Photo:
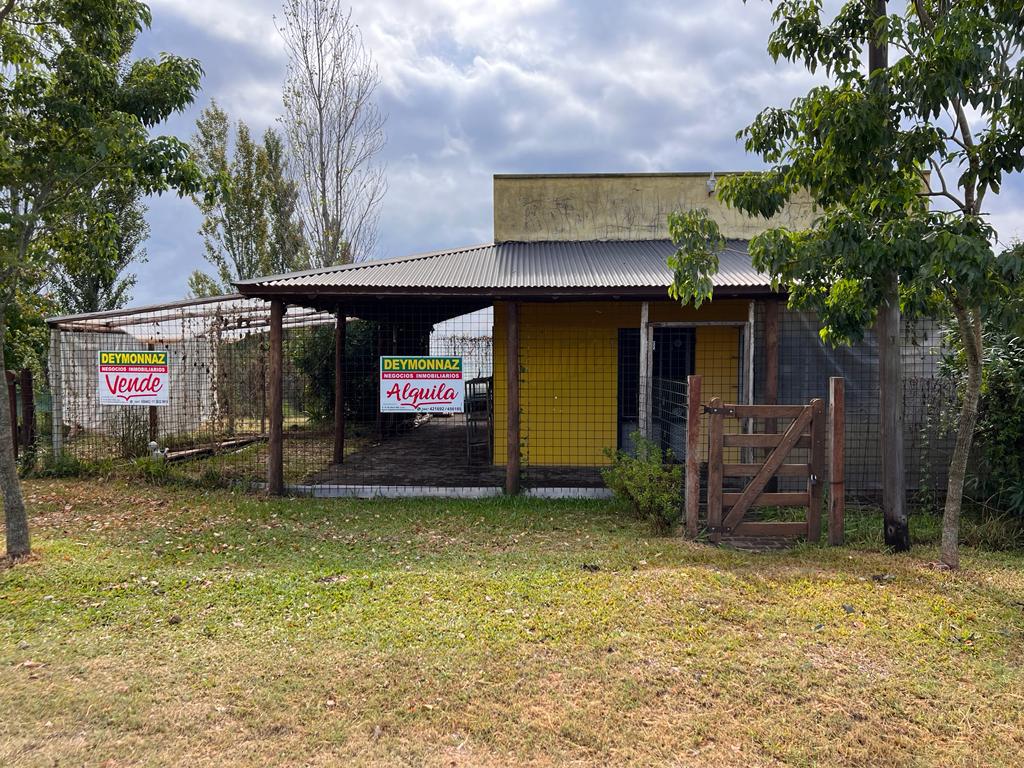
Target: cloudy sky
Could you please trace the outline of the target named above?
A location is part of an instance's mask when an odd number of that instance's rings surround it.
[[[398,256],[436,248],[490,241],[492,173],[735,170],[760,167],[733,137],[765,105],[784,105],[814,83],[801,68],[772,62],[764,51],[770,25],[768,4],[754,0],[689,0],[685,2],[600,0],[532,0],[489,2],[466,0],[378,0],[353,3],[353,15],[382,72],[379,102],[388,117],[385,162],[390,187],[381,212],[380,256]],[[191,110],[170,120],[161,131],[188,138],[200,110],[213,99],[259,132],[276,121],[282,110],[280,91],[286,61],[273,16],[280,15],[279,0],[150,0],[154,24],[136,46],[140,56],[167,51],[200,59],[205,71],[202,91]],[[135,304],[183,298],[190,271],[203,266],[199,213],[190,201],[167,197],[150,201],[149,263],[140,266]],[[1024,236],[1024,182],[1017,180],[989,203],[1002,240]]]

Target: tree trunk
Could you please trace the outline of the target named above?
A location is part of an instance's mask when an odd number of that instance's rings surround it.
[[[0,488],[2,488],[5,514],[7,557],[13,560],[30,555],[30,543],[26,511],[13,450],[13,437],[11,415],[8,408],[0,406]],[[0,303],[0,381],[6,381],[6,371],[4,363],[5,307]]]
[[[901,341],[898,275],[892,273],[885,282],[883,303],[879,308],[875,330],[878,343],[879,364],[880,430],[882,496],[885,544],[897,552],[907,551],[910,547],[909,529],[906,505],[906,489],[903,424]],[[874,36],[868,41],[868,76],[885,71],[889,67],[888,44],[884,37]],[[875,19],[880,19],[887,14],[887,0],[872,0],[871,11]],[[871,88],[881,90],[888,88],[884,77],[877,76],[872,79]]]
[[[886,545],[899,553],[910,549],[909,525],[906,504],[906,490],[902,390],[901,328],[897,279],[892,276],[883,305],[879,309],[875,328],[878,346],[879,366],[879,428],[883,512],[884,518],[884,538]]]
[[[943,517],[941,555],[942,564],[952,569],[959,568],[959,527],[964,486],[978,412],[982,375],[981,311],[977,308],[970,312],[962,308],[954,308],[964,346],[967,363],[967,380],[963,396],[956,440],[949,467],[946,498]]]

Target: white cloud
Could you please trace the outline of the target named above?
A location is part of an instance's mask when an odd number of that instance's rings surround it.
[[[283,46],[274,24],[274,14],[280,15],[278,2],[257,2],[250,0],[149,0],[155,24],[163,15],[173,16],[185,22],[199,34],[246,45],[264,54],[273,53],[283,56]]]
[[[766,105],[783,105],[821,79],[792,64],[774,64],[765,52],[771,13],[769,4],[736,0],[646,0],[641,4],[610,0],[533,0],[482,2],[470,0],[360,0],[352,11],[378,64],[382,80],[378,98],[389,117],[386,155],[389,189],[381,214],[381,255],[394,255],[488,240],[491,236],[491,176],[494,172],[728,170],[758,167],[758,159],[747,156],[733,136]],[[191,113],[171,122],[169,130],[188,137],[199,109],[212,97],[260,131],[279,115],[284,52],[272,18],[281,11],[276,0],[151,0],[155,25],[139,44],[148,51],[168,50],[200,58],[205,68],[204,90]],[[188,272],[202,264],[197,215],[184,202],[154,201],[149,265],[142,268],[136,299],[150,301],[183,296]],[[1024,236],[1024,185],[1016,181],[988,203],[1003,239]]]

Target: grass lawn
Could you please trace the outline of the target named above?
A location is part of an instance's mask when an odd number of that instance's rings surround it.
[[[880,554],[875,520],[851,518],[852,544],[847,548],[801,547],[785,553],[753,555],[648,535],[645,529],[598,502],[265,500],[245,495],[97,481],[26,482],[37,557],[0,575],[0,765],[511,765],[1022,765],[1024,755],[1024,555],[967,550],[959,574],[934,570],[935,544],[920,544],[907,557]]]

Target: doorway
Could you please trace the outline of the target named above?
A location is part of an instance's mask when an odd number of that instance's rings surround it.
[[[651,438],[663,451],[671,450],[674,461],[682,461],[685,455],[686,411],[685,392],[687,376],[695,373],[696,332],[692,327],[659,326],[652,329],[651,371]],[[640,428],[640,329],[636,328],[619,329],[618,352],[618,448],[633,453],[634,447],[630,436]]]

